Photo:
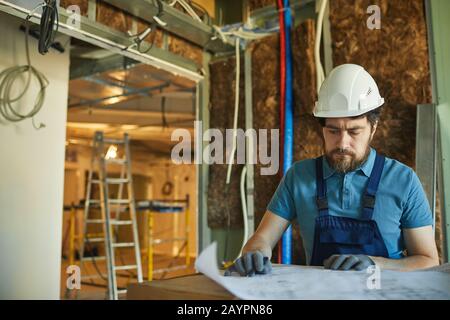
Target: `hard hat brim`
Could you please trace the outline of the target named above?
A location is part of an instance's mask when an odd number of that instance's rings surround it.
[[[364,114],[374,110],[380,107],[384,104],[384,100],[380,105],[370,108],[363,110],[356,110],[352,111],[346,110],[323,111],[319,112],[313,111],[313,115],[317,118],[341,118],[356,117]]]

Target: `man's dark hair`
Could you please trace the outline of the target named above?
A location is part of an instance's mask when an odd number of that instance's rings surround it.
[[[378,121],[379,121],[381,113],[381,107],[375,109],[361,115],[353,117],[348,117],[352,119],[357,119],[365,117],[367,117],[367,119],[371,126],[372,129]],[[317,118],[321,126],[324,127],[326,124],[326,118]]]

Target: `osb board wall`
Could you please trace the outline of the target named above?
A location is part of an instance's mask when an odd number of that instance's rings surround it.
[[[425,14],[423,0],[388,1],[384,0],[371,1],[367,0],[353,1],[336,0],[330,2],[330,14],[331,32],[333,47],[333,61],[334,65],[351,62],[364,66],[377,82],[381,94],[386,100],[379,127],[372,144],[377,150],[414,168],[415,164],[416,104],[432,103]],[[366,25],[367,15],[366,10],[368,6],[375,4],[381,8],[381,30],[369,30]],[[442,253],[441,224],[440,210],[436,210],[436,238],[440,254]]]
[[[243,166],[239,164],[233,164],[230,183],[228,187],[226,185],[227,166],[225,162],[227,153],[224,151],[224,164],[213,164],[209,166],[209,180],[207,204],[208,208],[208,224],[210,228],[226,228],[229,222],[230,228],[241,228],[243,224],[240,196],[240,176]],[[224,150],[226,145],[225,136],[226,136],[225,129],[233,129],[233,123],[234,115],[236,76],[236,59],[234,57],[227,59],[210,64],[211,83],[210,102],[210,128],[220,129],[224,138]],[[242,58],[241,62],[240,91],[238,122],[238,128],[245,130],[245,100],[244,63]]]
[[[431,87],[428,60],[428,53],[424,5],[422,0],[389,1],[385,0],[374,1],[370,0],[350,1],[338,0],[330,2],[330,18],[333,49],[333,62],[335,66],[344,63],[354,63],[362,65],[375,79],[379,87],[381,94],[386,100],[379,128],[372,145],[380,151],[414,168],[415,150],[416,112],[416,104],[431,103]],[[366,23],[368,16],[366,12],[367,6],[377,4],[381,10],[381,30],[371,30],[367,28]]]
[[[96,5],[96,18],[97,22],[124,33],[128,31],[132,31],[133,22],[137,21],[137,31],[141,32],[148,28],[150,24],[142,20],[132,16],[100,0],[97,0]],[[171,52],[193,61],[200,67],[203,62],[202,48],[199,47],[189,42],[174,35],[170,34],[168,37],[168,50]],[[86,17],[88,14],[88,0],[61,0],[60,6],[66,8],[72,5],[77,5],[80,7],[81,15]],[[147,43],[154,41],[154,46],[159,48],[163,47],[163,33],[159,28],[146,39]]]
[[[314,21],[308,20],[301,24],[293,31],[294,83],[294,161],[317,156],[321,154],[322,143],[319,129],[315,120],[311,115],[313,105],[316,98],[315,89],[314,45],[315,33]],[[256,130],[261,129],[279,129],[279,35],[274,35],[255,42],[251,45],[252,57],[253,126]],[[226,198],[222,181],[225,181],[226,166],[212,165],[210,169],[210,179],[208,199],[208,219],[210,228],[225,228],[227,215],[226,203],[229,203],[229,210],[231,218],[231,228],[237,228],[242,226],[242,216],[239,195],[239,181],[240,168],[234,172],[231,189],[234,196]],[[235,59],[231,58],[227,61],[215,63],[211,67],[211,128],[222,127],[224,123],[228,123],[228,128],[232,127],[233,89]],[[268,204],[276,189],[280,179],[278,175],[261,175],[261,165],[257,164],[254,168],[255,180],[255,227],[259,224]],[[297,225],[295,223],[294,228],[293,259],[294,263],[305,263],[304,254]],[[244,101],[241,95],[241,112],[238,117],[243,121],[243,111]],[[239,125],[243,128],[244,122]]]
[[[254,10],[262,8],[268,6],[276,4],[276,0],[248,0],[248,6],[250,11],[254,11]]]

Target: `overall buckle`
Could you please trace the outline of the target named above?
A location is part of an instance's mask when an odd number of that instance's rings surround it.
[[[372,208],[372,210],[375,206],[375,203],[376,197],[371,195],[365,194],[363,200],[363,206],[366,208]]]
[[[317,206],[319,211],[320,210],[328,209],[328,202],[326,197],[320,198],[321,197],[317,197],[316,200]]]

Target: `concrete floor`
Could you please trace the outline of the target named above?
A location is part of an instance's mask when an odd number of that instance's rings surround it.
[[[61,267],[61,283],[60,298],[64,300],[102,300],[107,299],[106,292],[107,281],[100,279],[82,281],[81,290],[66,290],[66,285],[67,275],[66,270],[69,264],[68,260],[63,259]],[[166,274],[161,273],[155,273],[153,277],[156,280],[162,279],[167,279],[190,274],[194,274],[195,270],[193,264],[196,259],[191,259],[190,265],[186,267],[182,267],[185,262],[184,258],[173,259],[171,256],[154,255],[154,270],[166,268],[172,263],[172,267],[181,267],[180,269],[166,272]],[[136,282],[136,269],[128,271],[121,271],[117,272],[118,286],[124,288],[130,283]],[[89,275],[97,274],[96,270],[92,262],[85,262],[85,273]],[[135,261],[131,254],[121,256],[126,264],[131,264]],[[106,273],[106,265],[104,261],[96,262],[98,268],[102,273]],[[147,281],[147,265],[146,260],[142,260],[144,280]],[[121,299],[126,299],[124,295]]]

